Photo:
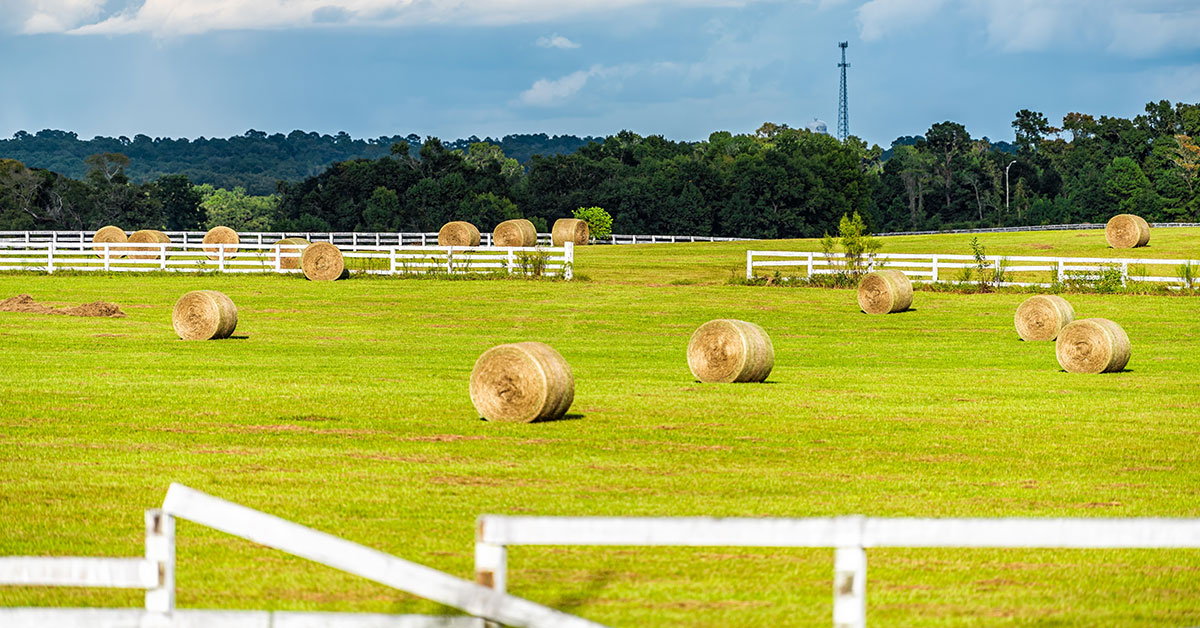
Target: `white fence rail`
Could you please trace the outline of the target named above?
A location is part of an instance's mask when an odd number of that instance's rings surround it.
[[[926,235],[949,234],[995,233],[1042,231],[1080,230],[1091,230],[1104,229],[1107,225],[1103,223],[1077,223],[1073,224],[1037,225],[1029,225],[1010,227],[1001,227],[966,229],[887,232],[874,235],[883,236]],[[1151,228],[1200,227],[1200,223],[1150,223]]]
[[[146,272],[150,271],[260,273],[268,272],[299,273],[300,269],[283,267],[289,263],[296,265],[305,245],[291,245],[242,243],[238,244],[162,243],[0,242],[0,270],[20,270],[52,273],[61,270],[121,272]],[[493,272],[514,274],[558,276],[568,279],[573,277],[574,245],[569,242],[562,247],[445,247],[346,245],[341,247],[347,269],[372,274],[398,274]]]
[[[472,582],[261,512],[173,483],[169,488],[162,509],[147,511],[146,559],[8,557],[0,560],[0,585],[44,585],[147,588],[145,609],[0,609],[0,627],[43,628],[48,625],[95,626],[158,626],[180,628],[187,626],[323,626],[351,628],[356,626],[459,627],[482,628],[478,619],[416,616],[362,616],[354,614],[193,611],[180,612],[175,607],[175,553],[174,518],[184,519],[368,579],[506,626],[538,628],[604,628],[599,624]]]
[[[1104,549],[1135,548],[1200,548],[1200,519],[944,519],[843,517],[794,519],[736,518],[539,517],[483,515],[477,522],[476,579],[504,591],[506,581],[508,545],[797,547],[834,549],[833,618],[834,628],[864,628],[866,624],[866,549],[885,547],[908,548],[942,547],[973,548],[1081,548]]]
[[[1193,277],[1200,276],[1200,259],[1080,258],[1025,256],[985,256],[982,260],[984,274],[989,280],[1002,275],[1005,280],[992,283],[1003,286],[1049,286],[1057,281],[1094,280],[1106,273],[1119,273],[1122,286],[1131,281],[1168,284],[1187,285],[1180,272],[1180,267],[1189,266]],[[878,254],[865,265],[870,270],[882,268],[901,270],[914,282],[945,282],[961,280],[962,268],[973,271],[969,280],[978,280],[980,261],[970,255],[908,254]],[[749,250],[746,255],[746,279],[753,279],[764,271],[777,271],[787,277],[805,277],[842,272],[848,267],[841,253],[828,256],[820,252],[762,251]],[[1193,279],[1191,285],[1199,285],[1200,281]]]
[[[329,242],[339,246],[437,246],[437,232],[238,232],[241,243],[264,245],[269,245],[281,239],[294,237],[303,238],[312,242],[320,241]],[[21,242],[91,243],[95,230],[57,231],[0,231],[0,242]],[[742,241],[748,239],[709,236],[615,234],[608,238],[592,240],[596,244],[633,244]],[[206,231],[165,231],[171,240],[183,244],[201,243]],[[480,231],[481,246],[492,246],[492,233]],[[551,233],[538,233],[538,245],[547,246],[551,244]]]

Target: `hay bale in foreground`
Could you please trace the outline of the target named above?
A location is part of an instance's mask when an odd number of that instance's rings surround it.
[[[1074,320],[1074,309],[1068,302],[1058,295],[1038,295],[1028,298],[1018,306],[1014,316],[1014,324],[1020,338],[1025,341],[1045,341],[1054,340],[1062,328]]]
[[[578,246],[587,245],[590,238],[590,228],[586,221],[571,218],[571,219],[564,218],[556,220],[552,228],[552,246],[557,247],[563,246],[565,242],[569,241]]]
[[[210,290],[200,290],[186,293],[175,304],[172,315],[173,328],[182,340],[200,340],[221,339],[230,337],[237,326],[237,310],[232,300],[221,292]]]
[[[133,243],[151,243],[158,244],[171,242],[170,238],[163,232],[156,230],[145,229],[136,231],[128,237],[128,242]],[[129,247],[129,251],[151,251],[154,253],[147,255],[140,255],[128,254],[129,259],[158,259],[161,251],[161,247],[156,246],[154,247]]]
[[[118,227],[110,225],[103,227],[95,232],[92,241],[96,246],[93,247],[99,257],[105,258],[105,248],[102,244],[109,243],[124,243],[130,240],[124,231]],[[122,246],[121,248],[110,249],[110,258],[121,258],[125,257],[125,250]]]
[[[453,221],[445,224],[439,231],[438,236],[438,246],[479,246],[481,239],[480,232],[473,224],[463,221]]]
[[[222,226],[218,226],[209,230],[204,237],[202,241],[203,244],[216,244],[235,245],[240,243],[240,238],[237,232],[229,227]],[[203,250],[207,253],[210,260],[219,260],[221,257],[221,249],[213,247],[207,247]],[[234,246],[224,246],[224,259],[230,259],[238,252],[238,247]]]
[[[311,244],[304,249],[300,258],[300,266],[307,279],[314,281],[330,281],[342,278],[347,274],[342,253],[336,246],[328,242],[317,242]]]
[[[1150,228],[1148,223],[1139,216],[1128,214],[1120,214],[1111,218],[1106,225],[1105,236],[1108,243],[1113,249],[1124,248],[1135,248],[1147,245],[1150,237]]]
[[[562,419],[574,399],[574,380],[569,366],[563,357],[551,347],[541,342],[521,342],[496,346],[483,353],[475,363],[469,380],[469,392],[472,403],[479,413],[489,421],[508,422],[530,422]]]
[[[526,219],[515,219],[503,221],[493,230],[492,245],[499,247],[533,247],[537,245],[537,231],[532,222]]]
[[[773,368],[774,362],[773,346],[768,335],[759,325],[745,321],[729,319],[717,319],[703,324],[692,335],[687,348],[687,358],[689,369],[698,380],[707,383],[764,382]]]
[[[872,272],[863,277],[859,285],[857,297],[859,304],[863,311],[869,314],[884,314],[904,311],[910,308],[913,298],[913,288],[910,280],[903,272],[896,270],[881,270]]]
[[[303,238],[294,237],[292,238],[287,238],[276,241],[273,245],[292,245],[294,246],[286,249],[280,250],[279,255],[271,254],[269,258],[271,264],[275,266],[278,256],[278,265],[280,269],[296,269],[300,268],[300,258],[304,248],[296,249],[294,245],[301,245],[306,248],[310,244],[309,241]],[[290,256],[295,253],[297,256]]]
[[[1131,355],[1131,346],[1128,336],[1120,326],[1111,320],[1100,318],[1088,318],[1074,321],[1067,325],[1059,332],[1056,342],[1056,355],[1061,368],[1072,373],[1100,373],[1121,371],[1126,365]]]

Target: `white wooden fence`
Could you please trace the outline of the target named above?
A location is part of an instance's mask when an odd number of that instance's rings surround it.
[[[341,246],[436,246],[438,233],[434,232],[239,232],[240,242],[262,245],[268,245],[281,239],[292,237],[303,238],[311,242],[324,241]],[[88,230],[64,231],[44,231],[0,231],[0,242],[12,241],[28,243],[41,242],[90,243],[96,231]],[[608,238],[592,240],[596,244],[633,244],[742,241],[747,239],[708,236],[615,234]],[[166,231],[172,241],[187,244],[200,243],[205,235],[205,231]],[[551,233],[538,233],[538,245],[547,246],[551,244]],[[480,232],[481,246],[492,245],[492,232]]]
[[[866,548],[1081,548],[1104,549],[1133,548],[1200,548],[1200,519],[1032,519],[1028,518],[972,519],[869,518],[860,516],[794,519],[752,518],[549,517],[484,515],[477,521],[476,580],[505,591],[508,545],[797,547],[834,549],[833,618],[834,628],[864,628],[866,624]]]
[[[36,585],[146,588],[145,609],[74,609],[32,608],[0,609],[0,626],[7,628],[45,628],[49,626],[157,626],[176,628],[191,626],[283,626],[330,627],[401,626],[415,628],[481,628],[481,621],[467,617],[387,616],[334,613],[309,613],[186,611],[175,608],[175,518],[184,519],[390,586],[462,611],[479,618],[517,627],[546,628],[604,628],[599,624],[574,616],[264,513],[172,483],[161,510],[148,510],[145,559],[12,557],[0,558],[0,585]]]
[[[1107,272],[1120,273],[1120,281],[1124,285],[1131,281],[1185,285],[1185,280],[1178,275],[1180,267],[1189,265],[1194,278],[1200,276],[1200,260],[1191,259],[1080,258],[1025,256],[985,256],[982,261],[984,274],[991,280],[1001,271],[1007,280],[993,284],[1005,286],[1049,286],[1057,280],[1092,280]],[[900,270],[916,282],[948,282],[960,280],[962,269],[972,269],[971,280],[978,280],[980,261],[969,255],[911,254],[878,254],[865,266],[871,270],[882,268]],[[782,276],[805,277],[843,272],[847,269],[845,258],[840,253],[829,256],[819,252],[773,251],[749,250],[746,255],[746,279],[752,279],[762,271],[780,271]],[[1200,285],[1200,281],[1193,279],[1192,286]]]
[[[236,245],[188,243],[105,243],[48,241],[28,242],[0,242],[0,270],[21,270],[53,273],[60,270],[123,272],[146,272],[151,271],[257,273],[272,272],[297,273],[301,270],[283,268],[289,258],[295,265],[305,245],[292,245],[241,243]],[[340,245],[348,270],[375,274],[395,274],[497,272],[513,274],[559,276],[569,280],[573,277],[574,245],[569,242],[560,247],[451,247]]]

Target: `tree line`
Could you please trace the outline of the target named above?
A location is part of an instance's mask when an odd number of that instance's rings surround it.
[[[1071,113],[1056,128],[1039,112],[1021,110],[1012,122],[1015,144],[973,138],[963,125],[949,121],[934,124],[922,135],[900,137],[886,150],[852,137],[842,142],[826,135],[767,122],[753,134],[714,133],[704,142],[681,142],[627,132],[585,142],[572,152],[533,155],[523,164],[496,142],[462,140],[447,145],[435,138],[393,138],[385,154],[337,161],[311,176],[277,182],[271,194],[238,186],[199,185],[185,173],[164,174],[138,183],[128,175],[136,159],[115,150],[87,156],[80,179],[9,160],[0,161],[0,229],[94,228],[103,224],[188,230],[220,223],[239,229],[306,231],[435,231],[448,220],[467,220],[486,230],[506,218],[527,217],[541,230],[580,207],[601,206],[613,216],[613,232],[734,236],[760,238],[813,237],[836,231],[841,217],[858,212],[873,232],[1104,221],[1116,213],[1136,213],[1151,221],[1200,221],[1200,147],[1200,105],[1159,101],[1132,119]]]

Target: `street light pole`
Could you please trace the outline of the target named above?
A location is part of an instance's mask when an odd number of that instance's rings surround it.
[[[1009,169],[1012,165],[1016,163],[1016,160],[1013,160],[1006,166],[1005,171],[1006,197],[1006,212],[1011,211],[1010,205],[1009,194]]]

